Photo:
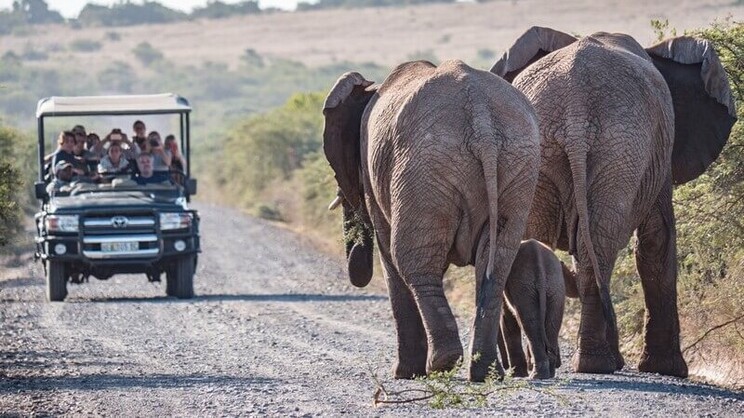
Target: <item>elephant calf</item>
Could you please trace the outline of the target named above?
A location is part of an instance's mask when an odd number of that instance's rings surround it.
[[[528,240],[521,243],[506,283],[504,294],[507,308],[502,316],[502,330],[505,346],[501,346],[504,362],[512,366],[516,376],[526,376],[527,365],[522,348],[520,327],[527,337],[532,369],[529,376],[533,378],[542,379],[554,377],[556,368],[561,365],[558,337],[563,317],[565,296],[568,288],[570,294],[576,293],[573,273],[568,270],[548,247],[535,240]],[[509,357],[505,357],[504,347]]]

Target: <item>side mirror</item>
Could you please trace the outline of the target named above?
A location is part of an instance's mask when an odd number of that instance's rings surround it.
[[[40,200],[44,200],[48,198],[49,197],[46,188],[46,184],[43,182],[35,182],[34,187],[35,193],[35,197]]]
[[[185,185],[185,189],[188,195],[195,195],[197,192],[197,180],[193,178],[189,178],[188,180],[187,178]]]

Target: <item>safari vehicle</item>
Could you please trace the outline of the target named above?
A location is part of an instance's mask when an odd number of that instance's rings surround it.
[[[145,273],[150,282],[160,281],[161,275],[166,274],[166,295],[190,299],[193,295],[193,279],[200,247],[198,212],[188,208],[188,203],[196,191],[196,180],[190,178],[190,105],[186,99],[174,94],[147,95],[72,97],[52,97],[39,100],[36,113],[38,125],[38,180],[35,184],[35,193],[40,202],[40,209],[35,218],[37,228],[36,257],[42,261],[45,269],[47,297],[48,301],[62,301],[67,297],[67,283],[85,283],[91,275],[104,281],[116,274]],[[180,132],[180,148],[186,161],[185,172],[162,173],[166,178],[177,179],[158,184],[139,185],[131,179],[131,173],[116,174],[109,182],[93,183],[73,182],[57,191],[48,185],[53,180],[47,153],[56,149],[58,133],[80,123],[87,123],[90,131],[104,132],[119,127],[128,131],[135,119],[140,119],[155,127]]]

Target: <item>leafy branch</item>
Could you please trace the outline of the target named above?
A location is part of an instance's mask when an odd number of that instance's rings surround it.
[[[741,315],[717,325],[707,330],[699,337],[692,343],[686,347],[681,351],[684,353],[694,348],[704,340],[707,336],[715,331],[728,326],[732,324],[735,324],[744,319],[744,314]],[[737,331],[738,334],[738,328]]]
[[[375,389],[373,397],[373,405],[377,407],[384,405],[413,403],[427,401],[432,408],[439,409],[450,407],[487,407],[489,397],[496,395],[504,396],[525,390],[548,395],[556,399],[563,405],[568,404],[568,399],[554,390],[567,382],[562,380],[545,387],[537,386],[526,380],[518,380],[513,378],[510,369],[502,379],[492,366],[484,383],[477,383],[467,382],[457,378],[462,365],[462,359],[452,370],[446,371],[434,372],[425,377],[419,377],[414,380],[424,387],[406,389],[395,391],[389,390],[377,375],[371,371],[370,373],[375,384]]]

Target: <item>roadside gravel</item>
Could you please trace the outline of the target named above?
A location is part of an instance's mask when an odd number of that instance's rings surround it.
[[[217,416],[471,416],[475,415],[714,416],[744,416],[744,394],[689,381],[639,373],[630,369],[608,376],[569,373],[567,357],[557,379],[489,398],[487,407],[434,410],[425,402],[372,407],[372,398],[376,388],[372,373],[379,377],[390,392],[423,387],[421,383],[390,380],[396,344],[391,313],[385,293],[353,288],[345,281],[342,262],[316,251],[310,243],[289,231],[225,208],[201,203],[203,248],[195,281],[196,298],[187,302],[165,297],[164,284],[149,284],[143,276],[121,276],[80,286],[72,285],[66,303],[45,303],[42,268],[27,257],[0,272],[0,415]],[[466,343],[468,318],[460,318],[462,339]]]

